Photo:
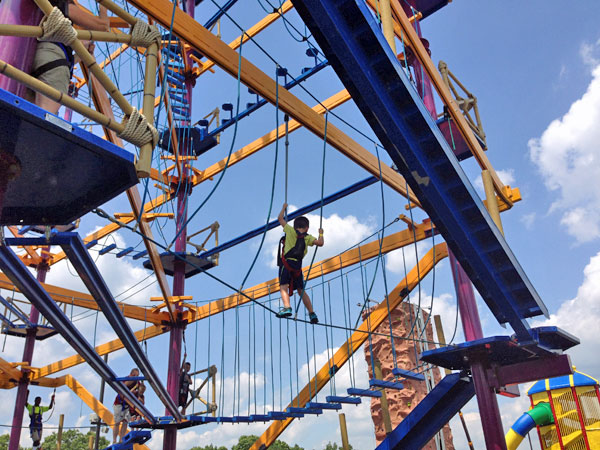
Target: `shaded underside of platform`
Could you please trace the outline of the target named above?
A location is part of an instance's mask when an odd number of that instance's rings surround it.
[[[111,143],[83,129],[73,125],[10,93],[0,89],[0,152],[17,159],[21,174],[14,180],[9,182],[3,201],[0,219],[0,225],[67,224],[118,195],[138,182],[134,164],[134,155]]]

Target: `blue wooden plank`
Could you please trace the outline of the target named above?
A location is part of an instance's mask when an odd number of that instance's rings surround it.
[[[354,404],[356,405],[361,404],[362,401],[360,397],[335,396],[327,396],[326,399],[327,402],[335,403]]]
[[[135,247],[129,247],[117,253],[116,257],[119,258],[120,258],[128,254],[135,249],[133,248]]]
[[[424,381],[425,379],[424,375],[421,373],[412,372],[412,371],[399,368],[393,368],[392,371],[393,375],[404,378],[419,381]]]
[[[116,248],[116,244],[114,243],[113,243],[109,245],[100,250],[98,254],[103,255],[110,252],[112,250]]]
[[[134,255],[133,258],[135,260],[139,259],[147,255],[148,251],[146,250],[144,250]]]
[[[404,387],[402,383],[376,379],[370,379],[369,382],[370,387],[378,387],[383,388],[400,390],[404,389]]]
[[[531,342],[530,327],[525,319],[547,313],[546,308],[478,196],[442,134],[383,35],[365,3],[353,0],[294,0],[294,6],[373,130],[416,195],[492,312],[500,323],[510,323],[522,343]]]
[[[286,411],[287,412],[291,413],[312,414],[318,415],[322,414],[322,410],[308,407],[288,407]]]
[[[310,402],[306,404],[309,408],[316,409],[336,410],[340,410],[343,406],[339,403],[328,403],[314,402]]]
[[[94,246],[99,242],[97,241],[99,240],[95,239],[90,241],[86,243],[85,242],[85,247],[88,249],[92,248]]]
[[[381,391],[372,390],[368,389],[352,388],[348,388],[347,391],[349,395],[373,397],[378,398],[382,396]]]

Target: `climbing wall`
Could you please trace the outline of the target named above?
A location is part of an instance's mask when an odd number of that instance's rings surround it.
[[[405,389],[399,390],[386,389],[386,393],[392,428],[396,427],[428,393],[434,383],[438,383],[441,377],[437,366],[427,373],[426,381],[402,380]],[[432,327],[427,314],[422,309],[417,316],[417,306],[403,303],[390,313],[391,322],[393,326],[393,335],[398,336],[409,336],[412,332],[415,337],[430,342],[434,341]],[[369,377],[372,377],[371,348],[374,358],[380,362],[384,380],[395,381],[392,372],[395,366],[390,335],[390,320],[385,320],[376,331],[378,335],[372,335],[371,340],[365,343],[365,357],[368,365]],[[394,343],[398,368],[414,371],[417,365],[417,354],[424,350],[436,347],[424,343],[425,347],[415,346],[415,341],[395,338]],[[381,443],[386,436],[382,412],[379,398],[371,398],[371,415],[374,425],[377,444]],[[437,436],[424,447],[425,450],[454,450],[451,428],[447,424],[443,429],[444,442],[441,442]]]

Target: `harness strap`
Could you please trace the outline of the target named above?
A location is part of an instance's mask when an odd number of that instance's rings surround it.
[[[31,74],[34,78],[38,78],[41,75],[51,70],[56,68],[65,66],[71,68],[70,62],[66,59],[58,59],[47,63],[42,65],[33,71]]]
[[[294,287],[294,279],[302,275],[302,270],[293,268],[291,266],[288,262],[284,255],[282,253],[282,262],[286,270],[287,269],[290,273],[291,277],[289,285],[289,295],[291,296],[293,295]]]

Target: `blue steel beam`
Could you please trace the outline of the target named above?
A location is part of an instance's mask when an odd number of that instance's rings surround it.
[[[4,298],[5,297],[0,296],[0,303],[1,303],[10,311],[14,314],[24,323],[29,326],[33,325],[30,323],[29,318],[22,313],[10,302]]]
[[[457,373],[453,373],[445,377],[411,412],[386,438],[375,450],[394,450],[419,449],[424,447],[432,438],[475,394],[473,383],[468,376]]]
[[[237,115],[223,123],[218,127],[209,132],[208,135],[214,137],[238,121],[248,116],[253,112],[264,106],[268,102],[264,99],[260,100]],[[296,78],[285,84],[283,87],[288,90],[309,78],[329,65],[328,61],[326,60],[319,63]]]
[[[227,3],[222,6],[219,6],[219,11],[212,16],[204,25],[204,28],[209,29],[235,4],[238,0],[228,0]],[[202,0],[195,0],[196,7]]]
[[[206,258],[220,252],[246,241],[265,232],[265,226],[261,226],[250,231],[241,236],[205,252],[199,255],[202,258]],[[378,177],[369,177],[352,185],[329,196],[323,198],[322,204],[327,205],[339,199],[373,184],[378,181]],[[318,200],[291,213],[286,217],[289,221],[315,210],[321,206],[321,200]],[[279,224],[278,219],[267,223],[266,229],[269,230],[276,228]]]
[[[94,348],[90,345],[79,331],[16,255],[7,245],[0,245],[0,269],[13,283],[19,290],[40,312],[75,350],[79,355],[83,357],[93,370],[103,379],[119,394],[130,403],[149,421],[154,423],[155,419],[151,412],[128,390],[123,383],[114,380],[116,375],[104,360],[96,353]],[[28,245],[21,241],[36,240],[41,238],[25,238],[21,239],[10,239],[19,245]]]
[[[153,367],[143,351],[125,318],[122,314],[108,287],[80,237],[77,233],[59,233],[50,240],[53,245],[60,245],[81,279],[111,325],[127,350],[161,401],[177,420],[181,421],[182,417],[178,410],[177,406],[161,382]]]
[[[476,193],[444,138],[362,0],[292,0],[295,7],[373,130],[403,175],[490,309],[500,323],[510,323],[522,344],[531,341],[529,325],[525,319],[547,313],[545,306]]]

